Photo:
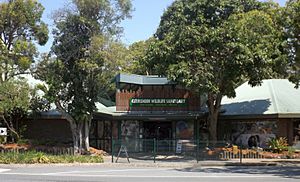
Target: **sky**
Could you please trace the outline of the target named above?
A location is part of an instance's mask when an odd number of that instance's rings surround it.
[[[174,0],[132,0],[132,3],[135,10],[132,13],[132,18],[126,20],[121,23],[121,25],[124,29],[124,32],[121,38],[122,42],[128,45],[141,40],[145,40],[152,36],[155,32],[158,26],[160,21],[160,17],[161,17],[164,11]],[[51,18],[51,14],[56,10],[63,7],[69,3],[70,3],[70,0],[38,0],[45,8],[45,10],[42,18],[44,22],[48,24],[50,31],[53,27],[53,22]],[[39,52],[48,52],[52,44],[53,39],[50,34],[50,38],[45,46],[38,46]],[[278,3],[282,6],[285,4],[286,0],[273,0]]]

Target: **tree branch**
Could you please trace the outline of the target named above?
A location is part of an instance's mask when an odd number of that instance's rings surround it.
[[[10,131],[14,133],[17,137],[17,141],[20,137],[18,133],[17,133],[13,127],[12,128],[6,119],[5,119],[4,115],[1,115],[1,117]]]
[[[59,101],[55,101],[55,104],[57,108],[61,113],[65,119],[66,119],[70,122],[75,123],[75,121],[73,117],[68,113],[67,113],[63,107],[61,105]]]

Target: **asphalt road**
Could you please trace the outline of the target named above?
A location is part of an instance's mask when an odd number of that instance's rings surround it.
[[[300,182],[300,167],[298,166],[281,167],[277,166],[269,166],[253,167],[249,166],[239,167],[231,166],[233,167],[201,167],[171,168],[143,167],[129,167],[125,168],[120,166],[104,166],[99,165],[85,166],[53,166],[49,165],[27,166],[0,166],[0,182],[26,182],[31,181],[35,182],[45,181],[50,182],[55,181],[60,182],[64,181],[85,182],[141,182],[176,182],[187,181],[192,182],[197,181],[197,182],[201,181],[244,182],[248,182],[262,181],[266,182],[293,181]]]

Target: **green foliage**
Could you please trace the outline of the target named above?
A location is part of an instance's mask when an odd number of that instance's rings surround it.
[[[287,148],[288,152],[287,156],[291,158],[293,158],[293,156],[295,153],[296,149],[290,146],[288,147]]]
[[[11,80],[6,82],[5,82],[0,85],[0,96],[1,100],[0,101],[0,112],[4,113],[12,111],[16,108],[27,111],[27,110],[29,106],[29,99],[30,101],[29,94],[29,86],[26,82],[25,80]]]
[[[291,65],[292,68],[290,73],[291,75],[290,80],[297,85],[295,86],[299,88],[300,78],[300,1],[298,0],[289,0],[286,5],[286,10],[285,8],[286,16],[285,27],[287,31],[287,38],[289,47],[290,55],[289,53],[289,58]]]
[[[22,164],[49,163],[98,163],[102,163],[104,159],[100,156],[83,156],[63,155],[51,155],[40,152],[37,152],[31,151],[29,152],[20,153],[12,152],[4,153],[0,153],[0,163],[5,164]]]
[[[50,110],[50,104],[48,100],[44,97],[45,92],[43,91],[44,87],[44,85],[37,84],[32,90],[31,88],[31,94],[30,92],[31,97],[30,102],[30,106],[29,108],[32,112],[33,116],[39,115],[40,113],[41,112]]]
[[[26,80],[19,78],[21,79],[15,80],[12,79],[7,81],[0,84],[0,111],[2,114],[2,118],[1,118],[9,130],[9,134],[12,138],[15,142],[16,141],[22,137],[22,135],[26,129],[26,127],[23,122],[29,108],[30,104],[30,89],[28,84]]]
[[[105,80],[114,70],[118,70],[119,63],[114,61],[123,56],[120,50],[125,48],[120,44],[112,42],[110,38],[106,38],[105,34],[114,35],[118,32],[117,23],[127,17],[128,17],[131,9],[130,1],[118,1],[115,3],[111,1],[89,0],[81,1],[74,0],[74,4],[77,10],[74,12],[66,11],[64,16],[56,18],[56,29],[54,32],[55,41],[52,49],[58,59],[45,58],[39,66],[40,70],[38,77],[46,82],[49,87],[47,94],[49,101],[60,101],[65,110],[73,116],[76,120],[84,118],[95,110],[95,104],[99,95],[105,86],[101,81]],[[69,103],[66,105],[63,103]]]
[[[286,69],[286,64],[287,56],[284,48],[286,44],[283,37],[284,33],[284,29],[280,26],[278,16],[274,12],[280,12],[279,6],[270,2],[261,2],[254,0],[245,1],[241,0],[177,0],[166,11],[162,17],[159,27],[155,35],[156,39],[149,49],[146,56],[148,67],[152,68],[152,73],[168,76],[172,80],[176,81],[196,92],[207,95],[208,99],[207,105],[209,110],[209,126],[210,135],[212,140],[216,140],[216,124],[222,96],[235,97],[235,88],[243,82],[248,81],[251,86],[259,85],[263,79],[283,74]]]
[[[288,150],[288,143],[286,138],[282,137],[281,137],[277,139],[275,138],[271,139],[268,141],[269,149],[270,149],[274,152],[280,153],[280,152]]]
[[[6,143],[6,136],[2,136],[1,134],[0,139],[0,144],[2,144]]]
[[[16,142],[18,143],[16,144],[20,145],[29,144],[29,140],[27,139],[22,138]]]
[[[26,72],[34,61],[34,57],[37,56],[37,51],[34,43],[34,39],[38,44],[43,45],[47,42],[48,38],[48,32],[47,25],[41,21],[42,14],[44,9],[41,4],[34,0],[13,0],[15,1],[1,2],[0,3],[0,59],[1,67],[0,72],[1,76],[1,83],[15,76]]]
[[[145,75],[150,74],[152,69],[148,67],[147,63],[147,59],[148,59],[146,56],[147,51],[153,43],[156,40],[152,37],[145,41],[140,41],[136,42],[129,46],[129,50],[128,51],[129,53],[127,57],[127,62],[130,63],[125,71],[126,72],[137,74]]]
[[[46,97],[50,102],[54,102],[59,110],[71,124],[74,141],[74,147],[76,151],[78,147],[85,148],[79,144],[87,144],[83,138],[89,136],[88,129],[92,117],[92,113],[96,110],[95,102],[99,101],[99,96],[107,86],[107,81],[103,82],[115,69],[119,69],[115,60],[123,56],[119,50],[123,50],[122,45],[112,41],[121,31],[119,24],[124,18],[129,17],[131,10],[131,2],[128,0],[73,0],[73,5],[72,10],[65,10],[56,14],[54,36],[54,42],[52,48],[52,55],[43,58],[37,67],[36,77],[46,82],[47,87],[44,87],[46,92]]]

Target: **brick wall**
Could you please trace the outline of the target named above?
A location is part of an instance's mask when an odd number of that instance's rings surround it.
[[[125,89],[123,90],[117,91],[116,96],[116,107],[117,111],[196,111],[200,110],[200,98],[194,94],[193,94],[188,90],[180,88],[167,85],[168,86],[144,86],[140,87],[136,90]],[[187,99],[187,105],[184,107],[134,107],[130,108],[129,103],[130,105],[130,99],[133,98],[173,98],[171,99],[178,98],[183,98]]]
[[[38,119],[36,120],[29,120],[26,122],[27,128],[25,134],[25,138],[41,141],[48,141],[60,143],[72,143],[72,137],[71,130],[69,124],[66,120],[62,119]]]

